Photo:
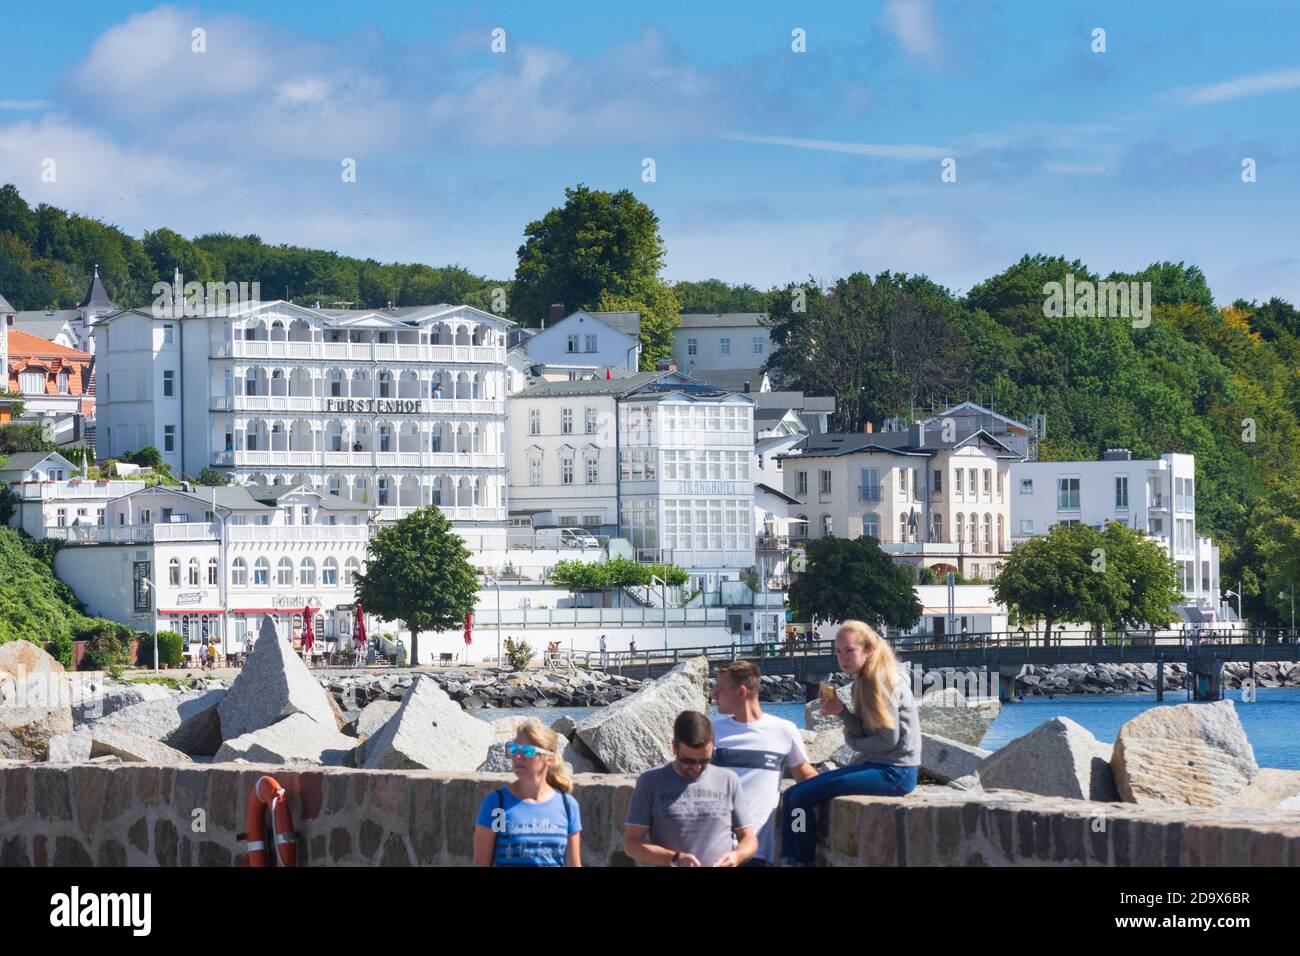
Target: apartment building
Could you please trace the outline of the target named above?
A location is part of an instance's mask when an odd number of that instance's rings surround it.
[[[810,435],[791,452],[780,456],[784,491],[801,503],[791,506],[791,539],[873,536],[894,559],[921,567],[958,571],[969,578],[992,578],[1010,548],[1010,467],[1019,457],[984,430],[956,431],[916,423],[903,432]]]
[[[699,371],[744,368],[760,369],[766,362],[772,350],[770,330],[765,324],[766,313],[727,313],[723,314],[680,314],[678,327],[674,329],[672,357],[678,368],[689,374]]]
[[[1013,541],[1047,533],[1053,525],[1082,523],[1101,528],[1109,520],[1140,530],[1159,542],[1170,554],[1179,568],[1181,585],[1186,601],[1180,611],[1188,622],[1230,620],[1235,617],[1221,599],[1219,576],[1219,548],[1207,537],[1199,536],[1196,529],[1195,456],[1169,452],[1154,460],[1134,460],[1128,449],[1109,449],[1098,461],[1016,462],[1011,475]]]

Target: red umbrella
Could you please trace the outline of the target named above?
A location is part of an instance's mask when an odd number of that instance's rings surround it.
[[[303,637],[303,646],[305,651],[309,653],[312,649],[314,644],[314,637],[312,619],[312,608],[308,606],[304,608],[303,613],[304,622]]]
[[[606,380],[612,380],[612,373],[611,369],[607,367],[606,374]]]
[[[354,642],[361,647],[365,646],[367,642],[367,638],[364,617],[364,611],[362,605],[358,602],[355,609],[355,629]]]
[[[464,641],[466,645],[470,645],[472,642],[473,616],[472,612],[466,614],[464,632]]]

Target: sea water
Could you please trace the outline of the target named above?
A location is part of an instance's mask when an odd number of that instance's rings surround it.
[[[1051,698],[1033,696],[1016,703],[1005,704],[980,744],[984,749],[996,750],[1052,717],[1068,717],[1087,729],[1103,742],[1113,743],[1121,725],[1156,704],[1154,693],[1123,695],[1057,695]],[[1232,700],[1261,767],[1300,770],[1300,688],[1257,688],[1255,702],[1243,702],[1240,691],[1225,691],[1225,699]],[[578,720],[597,708],[556,707],[552,708],[498,708],[473,710],[474,715],[489,722],[507,716],[535,715],[548,724],[566,714]],[[804,705],[799,703],[763,703],[763,711],[790,720],[802,728]],[[1166,692],[1163,706],[1186,703],[1185,692]]]

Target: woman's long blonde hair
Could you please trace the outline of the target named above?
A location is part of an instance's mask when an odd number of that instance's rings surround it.
[[[895,728],[895,720],[890,702],[899,684],[899,672],[897,659],[891,647],[874,628],[860,620],[846,620],[841,623],[836,635],[837,639],[842,636],[853,640],[870,655],[867,663],[855,676],[852,694],[852,706],[865,728],[872,731]]]
[[[573,787],[573,782],[560,753],[559,736],[556,731],[545,725],[535,717],[531,717],[520,723],[516,736],[522,734],[528,742],[551,752],[552,758],[547,770],[546,779],[548,784],[563,793],[570,793]]]

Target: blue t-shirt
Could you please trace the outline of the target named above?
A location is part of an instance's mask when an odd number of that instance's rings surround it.
[[[494,866],[564,866],[568,835],[581,831],[579,807],[574,798],[557,790],[552,798],[540,803],[525,802],[504,787],[489,794],[482,803],[476,823],[497,832]]]

